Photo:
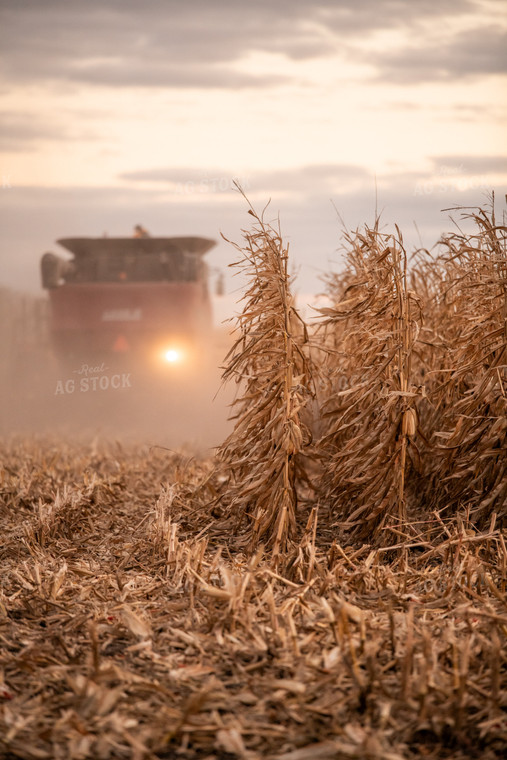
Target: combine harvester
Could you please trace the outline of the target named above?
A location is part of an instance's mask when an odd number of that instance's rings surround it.
[[[45,253],[41,260],[42,285],[49,291],[50,309],[50,338],[57,357],[75,366],[81,362],[129,364],[133,362],[150,372],[167,365],[195,366],[206,352],[212,333],[212,314],[207,267],[203,257],[215,245],[215,241],[200,237],[158,237],[141,236],[130,238],[66,238],[56,241],[74,256],[69,260],[51,253]]]

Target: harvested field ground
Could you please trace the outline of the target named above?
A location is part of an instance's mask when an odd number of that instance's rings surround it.
[[[408,526],[398,548],[339,544],[329,518],[301,505],[302,538],[279,573],[262,550],[247,560],[224,515],[208,506],[221,482],[210,461],[196,461],[188,453],[114,443],[25,438],[6,442],[1,446],[0,489],[0,757],[5,758],[230,758],[302,760],[317,758],[484,758],[503,758],[507,741],[506,600],[507,554],[503,537],[493,523],[481,534],[456,518],[435,515]]]

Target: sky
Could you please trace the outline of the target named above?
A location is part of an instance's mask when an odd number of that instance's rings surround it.
[[[507,186],[507,3],[502,0],[207,0],[42,0],[0,0],[0,285],[40,293],[39,258],[45,250],[59,251],[55,239],[68,236],[130,235],[139,222],[155,236],[201,234],[219,243],[207,257],[213,273],[224,269],[227,289],[234,298],[238,288],[227,267],[238,255],[220,235],[238,243],[251,224],[247,204],[232,184],[237,180],[256,209],[279,225],[289,248],[296,288],[304,301],[322,290],[322,274],[340,267],[343,231],[373,222],[377,211],[387,232],[400,225],[407,247],[433,247],[441,234],[454,228],[447,208],[483,204],[494,189],[498,213],[504,209]]]

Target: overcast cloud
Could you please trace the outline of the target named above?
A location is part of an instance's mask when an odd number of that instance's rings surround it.
[[[468,78],[482,75],[507,73],[507,30],[485,25],[476,29],[461,32],[442,40],[439,33],[440,40],[416,39],[413,45],[392,52],[388,50],[373,56],[373,60],[378,70],[378,78],[388,78],[395,83],[406,84]]]
[[[42,120],[34,120],[33,115],[28,112],[0,112],[0,146],[3,151],[9,151],[13,152],[34,150],[41,141],[48,141],[58,143],[73,141],[92,140],[99,140],[99,135],[92,129],[80,124],[76,127],[71,128],[58,119],[58,115],[47,116]]]
[[[147,0],[143,3],[132,0],[88,0],[84,2],[70,2],[63,0],[3,0],[0,4],[0,40],[2,76],[11,82],[64,81],[94,85],[215,88],[268,87],[284,83],[284,77],[259,76],[234,69],[233,65],[253,52],[279,53],[294,61],[316,59],[339,55],[345,60],[371,65],[378,76],[391,76],[395,81],[406,83],[505,71],[505,32],[484,22],[472,30],[458,31],[445,23],[447,17],[467,19],[471,12],[478,14],[483,4],[475,0],[454,0],[405,2],[401,0],[321,0],[314,2],[307,0],[253,0],[246,2],[231,0],[181,2],[177,0]],[[365,48],[373,34],[387,30],[410,30],[413,35],[410,46],[392,49],[392,45],[373,53]]]

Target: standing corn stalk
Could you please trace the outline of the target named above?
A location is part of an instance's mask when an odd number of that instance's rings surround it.
[[[307,338],[306,327],[294,307],[287,267],[289,250],[284,245],[279,231],[267,224],[250,208],[249,213],[256,219],[253,231],[243,231],[244,247],[234,244],[241,255],[240,260],[231,265],[246,274],[249,285],[245,295],[243,313],[237,317],[238,338],[227,356],[223,379],[237,381],[239,393],[233,405],[235,424],[233,432],[218,451],[218,458],[225,464],[228,477],[226,491],[220,499],[229,513],[238,517],[240,524],[246,517],[250,526],[247,539],[252,547],[262,540],[272,549],[274,557],[285,551],[288,539],[295,534],[297,498],[296,481],[303,472],[301,459],[306,433],[300,414],[309,397],[308,385],[309,381],[308,363],[302,350]]]
[[[327,338],[333,345],[329,394],[324,406],[329,426],[319,445],[324,468],[322,483],[324,500],[341,520],[343,526],[363,539],[371,539],[390,523],[395,532],[382,536],[386,542],[394,539],[406,518],[407,474],[413,466],[418,467],[419,456],[416,440],[417,419],[415,409],[417,391],[412,382],[412,356],[419,329],[418,297],[407,287],[407,261],[399,230],[397,238],[379,233],[377,221],[375,227],[353,237],[348,236],[347,267],[342,278],[347,287],[335,286],[336,295],[331,291],[332,308],[320,310],[326,318]]]
[[[447,336],[446,351],[450,367],[443,382],[432,394],[440,414],[437,420],[426,498],[429,505],[454,511],[465,507],[479,526],[483,526],[492,519],[494,512],[503,526],[507,517],[507,226],[495,224],[494,212],[490,216],[481,208],[475,213],[465,215],[476,223],[476,234],[459,233],[445,237],[442,242],[447,249],[443,259],[446,275],[441,285],[448,307],[447,318],[439,328]],[[439,367],[444,364],[437,352],[435,359]]]

